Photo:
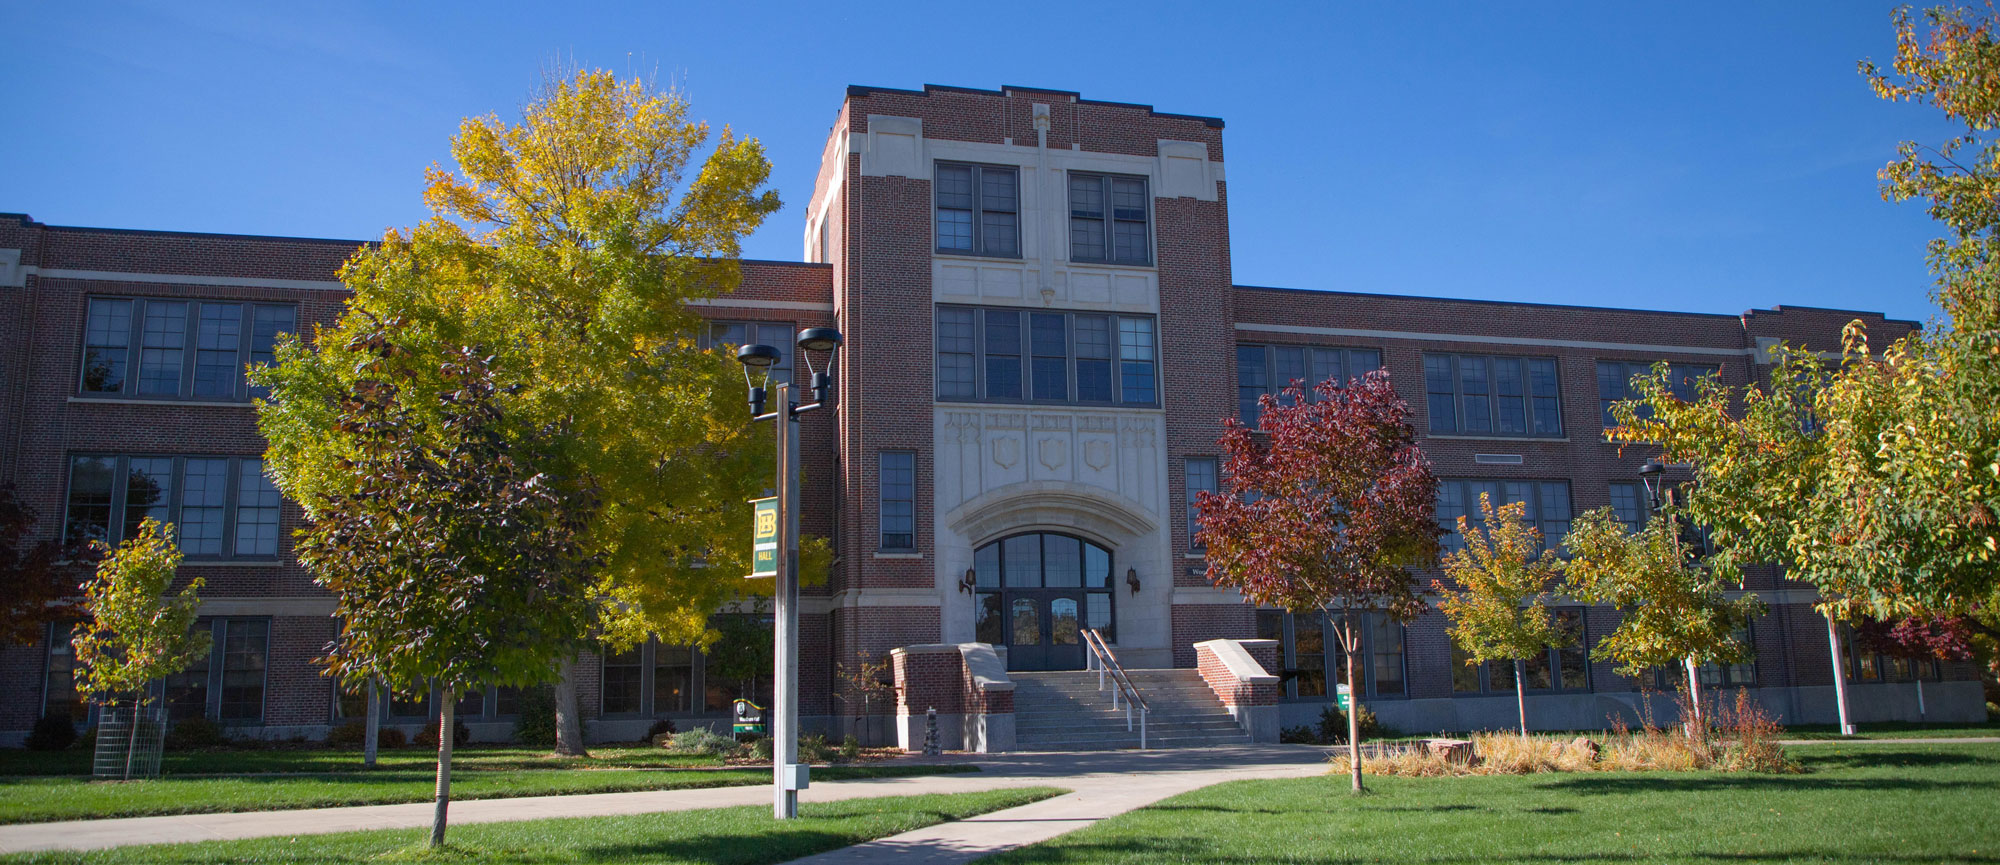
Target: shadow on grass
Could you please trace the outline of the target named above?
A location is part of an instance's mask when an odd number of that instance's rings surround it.
[[[1742,773],[1673,776],[1602,773],[1554,778],[1533,784],[1536,790],[1584,795],[1620,795],[1658,793],[1691,793],[1716,791],[1749,792],[1783,791],[1790,792],[1823,791],[2000,791],[2000,783],[1988,781],[1940,781],[1898,778],[1826,778],[1809,775],[1758,775]]]
[[[1959,750],[1944,751],[1927,749],[1923,746],[1883,747],[1864,741],[1841,744],[1865,746],[1831,751],[1820,746],[1788,749],[1787,754],[1811,769],[1848,769],[2000,765],[2000,755]]]
[[[1395,861],[1423,865],[1481,865],[1485,863],[1578,863],[1659,861],[1756,863],[1806,861],[1836,865],[1872,865],[1876,863],[1948,863],[1955,865],[1989,865],[2000,862],[2000,856],[1977,853],[1954,855],[1899,855],[1825,848],[1798,848],[1757,852],[1590,852],[1572,849],[1560,853],[1400,856]],[[1228,851],[1212,840],[1133,839],[1104,843],[1072,843],[1021,848],[987,861],[1009,865],[1020,863],[1093,863],[1117,861],[1169,862],[1196,861],[1213,865],[1259,865],[1270,861],[1267,857]],[[1284,862],[1312,865],[1340,865],[1381,862],[1381,856],[1366,852],[1350,855],[1302,846],[1286,853]],[[926,852],[912,847],[905,855]],[[942,847],[928,847],[928,852],[943,852]]]

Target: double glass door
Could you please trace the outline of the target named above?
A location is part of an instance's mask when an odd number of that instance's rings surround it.
[[[1086,663],[1082,629],[1094,627],[1115,643],[1112,627],[1111,555],[1107,549],[1072,536],[1049,533],[1033,533],[1007,537],[975,551],[975,619],[977,640],[1007,649],[1008,669],[1020,671],[1082,669]]]

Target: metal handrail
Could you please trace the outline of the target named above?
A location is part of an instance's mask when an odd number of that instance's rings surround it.
[[[1147,750],[1147,724],[1150,708],[1144,697],[1130,679],[1112,651],[1099,632],[1087,628],[1082,630],[1085,644],[1090,650],[1087,669],[1095,669],[1099,674],[1099,691],[1106,690],[1107,678],[1112,687],[1112,707],[1117,709],[1123,695],[1128,732],[1133,729],[1133,706],[1138,708],[1137,728],[1140,750]]]

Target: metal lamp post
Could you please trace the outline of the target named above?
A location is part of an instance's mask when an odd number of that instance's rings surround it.
[[[778,820],[796,818],[798,791],[808,786],[809,767],[797,763],[798,723],[799,470],[798,416],[825,406],[832,381],[833,352],[843,343],[839,332],[831,328],[809,328],[799,333],[797,343],[812,375],[810,390],[813,402],[799,406],[791,400],[791,381],[775,382],[776,407],[772,412],[764,412],[771,368],[782,358],[777,348],[760,344],[741,346],[736,357],[744,367],[753,420],[773,420],[776,433],[777,499],[779,534],[776,566],[775,667],[771,730],[773,739],[774,815]],[[815,368],[810,355],[816,352],[828,354],[825,372]]]

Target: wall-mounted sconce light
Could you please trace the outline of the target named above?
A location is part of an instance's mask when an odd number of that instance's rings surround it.
[[[1141,590],[1141,583],[1136,573],[1136,568],[1128,568],[1126,583],[1129,586],[1131,593],[1136,595]]]
[[[976,573],[974,569],[968,568],[958,586],[959,590],[963,593],[972,593],[976,583]]]

